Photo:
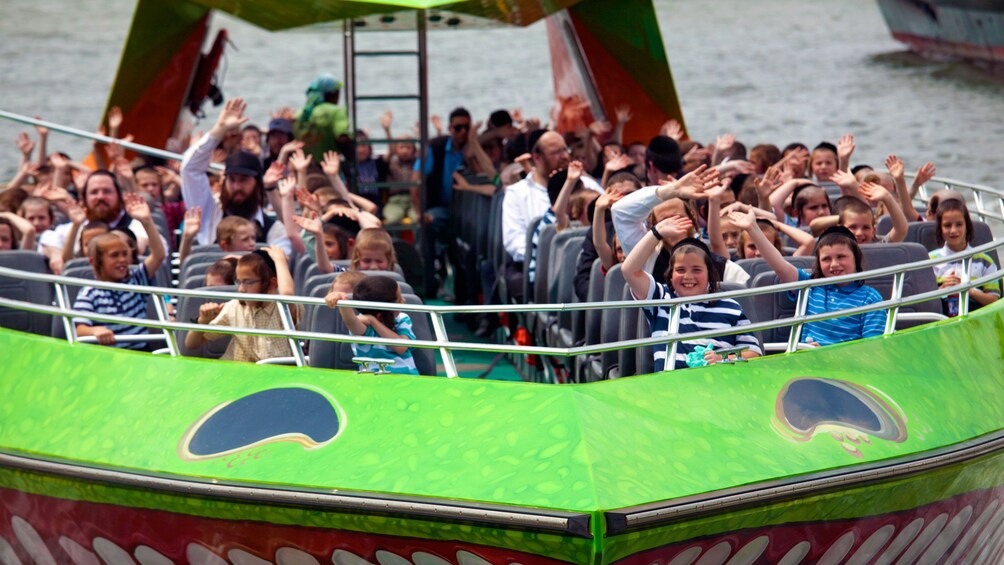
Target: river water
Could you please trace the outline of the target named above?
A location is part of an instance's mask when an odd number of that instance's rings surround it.
[[[951,61],[929,61],[911,54],[890,37],[874,0],[776,0],[744,1],[656,0],[657,13],[690,134],[707,141],[722,132],[731,132],[749,146],[769,141],[780,146],[796,140],[811,145],[853,131],[859,148],[852,161],[879,166],[890,151],[901,155],[911,169],[930,159],[937,164],[939,175],[997,186],[1002,172],[999,155],[1004,137],[1004,77],[969,64]],[[134,6],[129,0],[4,0],[0,5],[0,108],[90,130],[95,127],[114,77]],[[544,23],[520,29],[456,30],[429,33],[431,110],[444,115],[457,105],[466,105],[479,120],[498,107],[521,107],[527,115],[546,117],[553,96]],[[213,26],[227,28],[236,46],[227,56],[224,94],[248,98],[251,120],[264,126],[273,107],[302,105],[304,88],[319,69],[342,74],[342,44],[336,29],[269,33],[225,16],[217,16]],[[360,70],[360,93],[413,90],[414,65],[400,61]],[[0,175],[12,176],[19,156],[12,139],[24,126],[0,121]],[[406,32],[363,33],[359,41],[362,47],[412,45],[414,35]],[[89,144],[54,133],[49,146],[80,157]],[[383,107],[371,106],[360,111],[360,126],[375,128]],[[403,133],[415,122],[415,109],[397,109],[396,130]]]

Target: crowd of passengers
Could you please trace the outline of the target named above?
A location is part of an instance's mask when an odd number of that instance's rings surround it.
[[[922,164],[908,185],[905,162],[889,154],[882,169],[851,162],[856,144],[849,133],[833,143],[746,146],[728,133],[705,145],[687,138],[677,121],[651,125],[650,140],[625,142],[622,131],[633,116],[629,108],[617,108],[614,124],[553,115],[569,132],[562,133],[516,111],[497,110],[481,123],[462,108],[453,109],[446,123],[433,115],[434,136],[424,157],[416,149],[417,130],[395,137],[391,112],[381,115],[379,126],[390,143],[385,154],[377,155],[365,130],[351,131],[344,109],[338,105],[340,82],[322,73],[311,83],[303,109],[273,111],[266,130],[251,125],[243,99],[228,99],[208,132],[194,133],[182,126],[166,148],[185,154],[181,163],[127,155],[119,143],[95,143],[90,159],[79,162],[64,153],[48,151],[48,130],[38,127],[36,140],[25,131],[15,139],[22,158],[16,175],[0,193],[0,250],[36,250],[57,275],[74,259],[86,256],[96,280],[150,286],[169,253],[176,250],[183,266],[196,247],[213,245],[228,253],[205,272],[205,286],[235,285],[239,293],[292,295],[296,291],[290,267],[294,257],[313,256],[320,273],[337,273],[326,298],[353,335],[416,339],[408,315],[384,310],[356,311],[338,304],[344,298],[401,304],[402,294],[395,279],[365,272],[396,270],[395,238],[386,227],[420,223],[429,232],[438,271],[483,281],[483,293],[469,291],[473,284],[454,284],[457,302],[493,301],[494,279],[504,279],[509,300],[525,301],[524,281],[535,283],[538,236],[545,225],[588,227],[575,273],[574,294],[585,301],[594,260],[604,274],[618,264],[635,300],[708,296],[681,307],[679,334],[751,324],[738,301],[713,297],[723,282],[745,285],[750,277],[735,260],[761,257],[783,282],[834,277],[863,271],[861,246],[904,241],[911,222],[935,220],[938,246],[930,257],[945,257],[971,249],[974,224],[961,194],[938,190],[921,213],[912,203],[920,187],[936,174],[932,163]],[[501,238],[507,258],[501,273],[463,273],[456,256],[456,196],[459,190],[489,198],[502,190]],[[147,344],[116,337],[147,332],[146,327],[89,320],[86,312],[145,318],[146,294],[84,286],[74,301],[76,333],[116,347],[147,348]],[[281,312],[274,302],[238,300],[202,304],[194,324],[282,330]],[[810,345],[825,345],[882,334],[886,313],[875,311],[806,324],[801,338]],[[748,332],[680,342],[672,366],[683,369],[722,361],[721,350],[741,346],[743,358],[763,355],[757,338]],[[809,292],[807,314],[819,314],[881,302],[878,291],[857,281],[815,286]],[[287,339],[235,334],[223,357],[244,362],[292,355]],[[964,273],[961,260],[937,265],[935,275],[942,289],[997,271],[992,257],[979,253]],[[353,345],[356,354],[387,359],[393,372],[418,373],[407,346]],[[669,335],[670,319],[668,307],[643,308],[654,337]],[[99,133],[129,141],[121,111],[113,107]],[[1000,298],[997,282],[970,290],[971,310]],[[184,342],[191,348],[225,336],[208,330],[188,332]],[[491,334],[499,320],[487,315],[469,321],[479,335]],[[811,272],[794,267],[784,256],[814,256]],[[654,348],[655,371],[666,367],[666,350]],[[892,228],[880,236],[876,225],[886,215]],[[959,305],[946,298],[943,312],[955,316]],[[289,307],[294,324],[302,321],[302,307]],[[421,174],[426,177],[426,195],[419,192]],[[542,217],[530,238],[531,220]]]

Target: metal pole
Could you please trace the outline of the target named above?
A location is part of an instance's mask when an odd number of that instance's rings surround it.
[[[428,118],[428,77],[427,22],[425,10],[417,10],[416,17],[418,60],[419,103],[419,158],[421,163],[419,175],[420,204],[418,230],[416,241],[421,242],[424,267],[426,294],[427,298],[435,298],[435,242],[430,236],[430,231],[425,224],[425,215],[428,205],[427,192],[429,188],[424,168],[425,159],[432,157],[428,155],[429,141]]]

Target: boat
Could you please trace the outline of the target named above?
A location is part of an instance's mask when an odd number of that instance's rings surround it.
[[[975,60],[996,64],[1004,63],[1004,3],[999,0],[878,0],[881,12],[894,38],[917,52]]]
[[[203,289],[149,289],[155,317],[143,323],[166,344],[160,356],[99,347],[67,330],[65,340],[50,336],[73,315],[67,291],[83,284],[117,286],[50,274],[33,253],[0,253],[0,350],[8,354],[0,374],[0,563],[184,563],[489,564],[582,563],[587,564],[1002,562],[1004,550],[1004,307],[1001,302],[969,313],[966,292],[991,278],[975,279],[950,290],[919,285],[934,263],[922,252],[856,276],[885,284],[886,301],[867,307],[888,312],[886,336],[804,351],[796,339],[802,324],[836,315],[806,316],[804,299],[783,315],[763,317],[749,328],[764,333],[791,328],[788,340],[769,340],[777,356],[658,374],[626,369],[628,361],[696,334],[653,339],[634,335],[625,321],[612,339],[572,347],[471,342],[446,331],[451,314],[475,312],[552,312],[562,319],[597,312],[637,312],[640,301],[463,306],[409,303],[406,310],[429,321],[425,337],[408,345],[437,352],[442,377],[411,377],[310,367],[317,348],[305,353],[299,343],[392,342],[381,338],[351,338],[310,327],[300,331],[223,330],[289,338],[294,358],[251,365],[182,356],[177,334],[200,326],[167,318],[165,296],[226,300],[229,294]],[[456,357],[468,350],[569,361],[587,355],[624,355],[624,378],[573,383],[496,381],[460,378]],[[972,199],[974,218],[998,229],[1004,220],[1004,190],[936,177],[919,194],[925,200],[937,186],[956,187]],[[773,303],[778,292],[806,293],[808,282],[727,291],[722,296]],[[919,307],[961,293],[960,316],[950,319]],[[253,297],[325,310],[319,297]],[[991,238],[972,251],[1000,253],[1004,240]],[[914,253],[918,243],[887,248]]]

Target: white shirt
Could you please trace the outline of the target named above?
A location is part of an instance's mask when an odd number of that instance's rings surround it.
[[[652,209],[663,201],[656,194],[657,186],[645,187],[625,196],[611,207],[611,211],[614,228],[626,257],[631,251],[651,228],[647,223],[647,219]],[[731,260],[725,263],[725,271],[722,276],[724,282],[734,282],[745,285],[750,278],[749,274]],[[645,271],[651,273],[654,267],[656,259],[662,247],[661,242],[646,262],[644,267]]]
[[[51,230],[46,230],[45,235],[52,231],[51,235],[47,235],[41,243],[47,246],[63,249],[67,243],[67,239],[72,223],[67,222],[56,226]],[[145,251],[148,247],[149,241],[146,231],[141,222],[132,218],[127,228],[135,235],[137,242],[137,246],[141,253]],[[84,230],[82,230],[86,223],[81,225],[76,234],[76,239],[73,243],[74,253],[75,256],[79,255],[80,238]],[[125,214],[124,209],[115,220],[108,225],[111,227],[116,225],[122,218]],[[162,235],[161,239],[165,249],[169,249]],[[86,256],[88,250],[84,249],[82,254]]]
[[[222,206],[212,192],[207,173],[214,150],[220,142],[207,133],[186,151],[181,164],[182,195],[186,208],[201,207],[202,217],[199,233],[196,238],[197,244],[210,244],[216,242],[216,230],[223,217]],[[265,238],[268,244],[281,247],[289,257],[292,253],[292,247],[282,222],[277,220],[268,231]],[[260,206],[254,217],[248,219],[258,222],[260,226],[264,226],[264,214]]]
[[[507,187],[505,191],[502,214],[502,236],[504,247],[514,262],[520,262],[525,259],[527,230],[532,219],[543,216],[550,208],[551,204],[546,185],[542,186],[535,181],[532,172],[523,179]],[[584,174],[581,178],[584,188],[602,193],[602,189],[596,181]]]

